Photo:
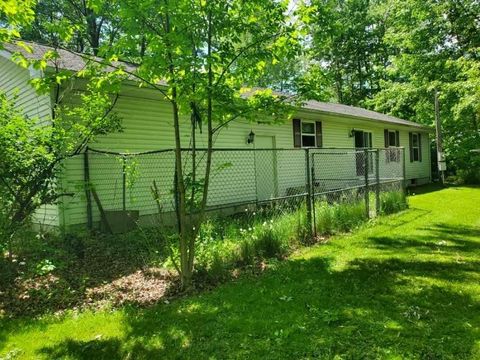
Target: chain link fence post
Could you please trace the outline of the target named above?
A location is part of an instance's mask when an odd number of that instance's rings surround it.
[[[126,163],[126,156],[122,156],[122,210],[125,211],[126,211],[126,170],[127,172]]]
[[[365,188],[365,204],[366,218],[370,218],[369,194],[369,160],[368,162],[369,153],[368,149],[364,149],[364,168]]]
[[[315,185],[316,187],[315,166],[315,154],[316,153],[312,154],[311,163],[311,181],[312,187],[311,185],[312,191],[312,214],[313,234],[315,238],[317,236],[316,215],[316,190]]]
[[[90,148],[86,147],[84,153],[84,184],[86,199],[86,203],[87,225],[87,229],[92,231],[93,225],[93,217],[92,210],[91,191],[90,171],[89,160],[89,149]]]
[[[312,189],[311,178],[310,157],[310,153],[308,147],[305,151],[306,173],[306,202],[307,220],[307,224],[309,236],[312,237],[313,233],[312,213],[313,209],[312,204]]]
[[[380,212],[380,171],[379,167],[380,161],[379,162],[380,154],[380,149],[376,149],[375,154],[375,179],[376,183],[375,192],[375,216],[378,216]]]
[[[405,158],[406,156],[405,151],[405,147],[403,147],[399,150],[402,152],[401,160],[402,158],[402,190],[405,196],[406,196],[407,181],[406,176],[406,165]]]

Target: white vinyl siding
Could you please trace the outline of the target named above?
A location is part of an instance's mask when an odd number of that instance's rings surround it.
[[[99,138],[97,142],[90,144],[92,148],[123,152],[135,152],[174,148],[173,125],[170,103],[158,99],[155,91],[126,87],[119,98],[116,110],[123,120],[124,131]],[[370,146],[384,148],[384,123],[317,113],[310,111],[300,111],[295,116],[307,123],[322,122],[323,148],[355,148],[354,138],[350,136],[352,129],[363,129],[372,136]],[[276,147],[280,149],[294,149],[291,119],[282,124],[272,125],[242,121],[233,122],[219,131],[215,141],[215,148],[254,148],[254,144],[247,144],[248,134],[252,131],[258,136],[274,136]],[[77,190],[72,198],[66,198],[63,207],[63,220],[66,225],[86,223],[86,209],[84,192],[80,190],[83,179],[83,156],[69,161],[66,165],[66,174],[63,180],[64,186]],[[91,180],[108,178],[99,183],[98,191],[106,208],[118,206],[121,189],[119,164],[110,159],[90,156]],[[278,174],[288,174],[288,176],[279,176],[277,180],[278,195],[283,195],[291,188],[305,183],[305,153],[301,151],[276,152]],[[211,189],[217,188],[231,194],[233,203],[252,199],[255,184],[248,181],[255,176],[240,172],[253,170],[233,166],[215,178],[211,185]],[[162,186],[170,190],[173,179],[173,160],[164,155],[162,163],[142,163],[146,157],[138,165],[139,178],[143,186],[148,187],[147,183],[159,170],[162,174]],[[406,126],[388,126],[400,132],[400,146],[405,146],[407,158],[406,165],[407,178],[429,178],[429,161],[410,163],[408,159],[408,133],[413,129]],[[151,214],[157,210],[148,192],[141,195],[137,194],[134,202],[126,206],[138,207],[142,203],[149,203]],[[182,123],[182,142],[185,147],[190,146],[189,115],[183,115],[181,119]],[[339,157],[331,156],[324,159],[325,164],[330,163],[340,173],[350,174],[355,168],[338,166]],[[253,157],[248,161],[239,151],[231,154],[232,163],[254,161]],[[205,134],[197,134],[197,147],[206,147]],[[91,203],[95,222],[99,216],[95,203]],[[116,175],[112,177],[104,177],[107,171],[113,171]],[[427,158],[426,140],[422,150]],[[230,183],[234,190],[225,188],[225,183]],[[76,103],[76,99],[72,97],[71,102]],[[425,132],[424,139],[428,138]]]
[[[6,93],[12,99],[17,95],[17,100],[16,105],[23,110],[24,113],[31,118],[36,118],[41,119],[49,117],[51,109],[50,104],[50,99],[49,95],[39,95],[28,83],[32,76],[29,70],[22,68],[14,63],[9,58],[9,54],[0,50],[0,89]],[[58,226],[58,207],[55,205],[45,205],[34,215],[34,223],[41,225],[54,226]]]

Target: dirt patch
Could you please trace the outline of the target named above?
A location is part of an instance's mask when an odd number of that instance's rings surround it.
[[[85,303],[95,307],[104,303],[107,303],[113,306],[118,306],[126,304],[133,304],[143,306],[154,304],[171,295],[177,281],[177,276],[169,270],[152,267],[144,270],[139,270],[133,273],[119,278],[107,284],[86,289],[86,299]]]
[[[81,286],[75,287],[63,278],[53,274],[49,274],[30,278],[18,277],[4,290],[0,292],[0,314],[9,317],[31,316],[54,312],[58,314],[69,309],[84,309],[88,308],[99,309],[107,307],[113,308],[128,304],[133,304],[139,306],[146,306],[166,300],[178,292],[178,277],[173,272],[163,268],[149,267],[118,278],[100,285],[92,286]]]

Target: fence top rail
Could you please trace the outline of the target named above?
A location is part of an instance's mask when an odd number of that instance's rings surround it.
[[[173,152],[175,150],[173,149],[153,150],[149,151],[137,152],[118,152],[106,150],[96,149],[88,147],[87,147],[85,151],[86,152],[90,152],[109,155],[126,156],[136,156],[161,153]]]
[[[330,151],[342,151],[345,153],[351,152],[352,153],[360,151],[376,152],[375,151],[398,149],[404,150],[404,147],[374,148],[370,148],[326,147],[316,148],[312,147],[310,148],[213,148],[212,152],[236,152],[240,151],[244,152],[267,151],[310,151],[314,154],[321,154]],[[176,150],[172,148],[166,149],[145,151],[141,152],[119,152],[87,147],[84,152],[90,152],[109,155],[126,156],[138,156],[152,154],[173,152]],[[197,148],[196,151],[201,152],[205,152],[209,150],[206,148]],[[191,148],[181,148],[182,152],[194,150]],[[339,153],[331,152],[334,154],[341,154]]]
[[[367,147],[357,147],[349,148],[339,147],[317,148],[309,148],[312,152],[314,154],[319,154],[323,153],[323,150],[327,151],[331,151],[336,150],[348,152],[362,152],[366,151],[371,152],[381,151],[394,150],[403,150],[406,148],[404,147],[395,147],[391,146],[393,147],[375,147],[371,148]]]

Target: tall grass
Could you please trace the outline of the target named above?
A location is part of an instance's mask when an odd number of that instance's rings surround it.
[[[366,220],[366,212],[364,203],[360,201],[352,203],[338,203],[330,204],[327,202],[319,202],[315,204],[315,225],[317,234],[324,235],[330,235],[342,232],[347,232],[357,227]]]
[[[198,241],[197,269],[201,272],[210,274],[209,278],[220,279],[226,276],[226,272],[237,266],[248,266],[269,258],[281,258],[286,256],[294,249],[303,244],[308,244],[311,240],[308,226],[306,205],[293,208],[269,208],[257,211],[247,211],[243,214],[228,218],[211,219],[202,225]],[[332,235],[340,233],[350,232],[368,220],[364,200],[357,200],[350,202],[340,202],[330,203],[326,201],[315,202],[315,228],[317,235]],[[390,214],[405,209],[407,205],[406,198],[402,191],[391,191],[380,194],[380,214]]]
[[[244,213],[224,218],[211,218],[203,224],[197,239],[197,248],[196,265],[197,273],[209,281],[217,282],[227,277],[232,270],[239,266],[250,266],[260,262],[265,259],[275,258],[279,259],[284,257],[297,248],[312,241],[307,219],[307,210],[305,204],[298,206],[271,206],[253,211],[246,209]],[[333,235],[339,233],[350,232],[368,220],[363,200],[356,200],[352,202],[343,202],[329,203],[325,201],[315,203],[315,230],[318,235]],[[381,194],[381,213],[389,214],[406,208],[406,199],[402,192],[392,192]]]
[[[386,215],[395,213],[404,210],[408,208],[408,204],[406,196],[403,191],[390,191],[388,192],[381,193],[380,198],[380,213]]]
[[[305,205],[298,207],[286,207],[270,208],[263,211],[247,211],[243,214],[229,218],[210,219],[203,225],[199,235],[196,267],[198,272],[211,280],[215,281],[224,277],[225,273],[237,266],[250,266],[265,259],[274,258],[280,259],[284,257],[301,244],[309,239]]]

